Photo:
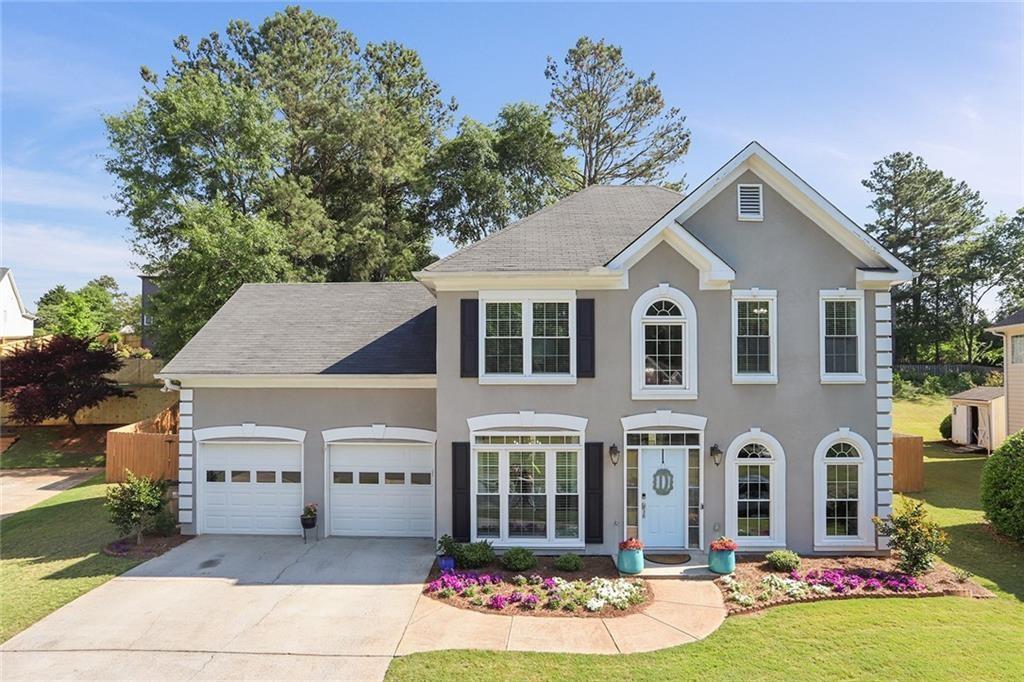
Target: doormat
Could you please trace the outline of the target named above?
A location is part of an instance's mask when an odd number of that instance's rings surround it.
[[[645,560],[654,563],[664,565],[679,565],[684,564],[690,561],[691,557],[689,554],[682,553],[680,554],[645,554],[644,556]]]

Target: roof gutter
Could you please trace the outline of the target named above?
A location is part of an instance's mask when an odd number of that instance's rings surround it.
[[[569,288],[577,290],[628,289],[628,274],[620,270],[601,266],[585,270],[547,271],[512,271],[438,272],[427,270],[414,272],[413,277],[434,293],[441,291],[469,291],[498,288],[543,289],[564,289]]]

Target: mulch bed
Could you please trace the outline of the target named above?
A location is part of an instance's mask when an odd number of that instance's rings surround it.
[[[110,543],[103,548],[104,554],[117,557],[147,560],[163,554],[191,539],[192,536],[177,534],[168,537],[144,535],[142,545],[137,545],[134,537],[123,538]]]
[[[489,597],[495,594],[510,594],[516,591],[522,592],[537,587],[533,585],[517,586],[510,581],[517,575],[522,575],[528,578],[533,575],[545,577],[559,577],[567,581],[581,580],[586,581],[599,577],[614,580],[622,577],[611,558],[606,556],[582,556],[583,566],[580,571],[568,573],[557,569],[553,566],[556,556],[537,556],[537,566],[529,570],[518,572],[509,571],[496,564],[480,569],[457,569],[457,573],[469,572],[502,577],[502,583],[496,586]],[[444,598],[435,593],[424,591],[424,595],[443,603],[459,608],[492,614],[541,617],[602,618],[625,616],[640,612],[653,598],[648,582],[636,577],[631,578],[642,582],[646,595],[642,602],[621,610],[609,606],[594,612],[584,609],[569,611],[551,609],[541,606],[532,610],[513,603],[500,611],[482,605],[473,604],[471,599],[457,595]],[[427,578],[428,583],[441,576],[436,561]]]
[[[790,597],[782,593],[776,593],[766,601],[756,601],[752,606],[742,606],[730,600],[730,592],[720,579],[714,580],[723,593],[729,615],[748,613],[786,604],[826,600],[868,598],[891,598],[895,597],[912,598],[942,596],[958,596],[974,598],[993,598],[994,594],[971,580],[959,581],[950,567],[942,563],[937,563],[934,569],[926,574],[916,577],[916,581],[923,589],[915,591],[897,592],[886,590],[869,591],[862,588],[853,589],[843,593],[811,594],[800,597]],[[822,571],[833,569],[880,571],[890,573],[900,573],[893,557],[802,557],[797,571],[802,577],[811,571]],[[765,576],[774,575],[784,578],[790,577],[788,572],[772,571],[761,558],[737,558],[736,572],[731,576],[744,586],[744,592],[756,598],[761,592],[761,581]]]

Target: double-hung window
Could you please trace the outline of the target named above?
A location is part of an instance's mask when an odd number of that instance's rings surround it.
[[[875,508],[875,485],[874,460],[869,443],[864,438],[845,427],[824,437],[819,444],[814,455],[815,545],[818,549],[841,548],[874,548],[875,536],[871,521]]]
[[[481,313],[480,354],[481,362],[480,383],[575,383],[575,292],[557,291],[538,291],[534,292],[480,292]]]
[[[820,295],[820,363],[822,383],[865,383],[865,332],[863,291],[839,289],[822,291]]]
[[[642,294],[635,302],[631,313],[632,395],[634,400],[692,399],[697,398],[697,327],[696,310],[688,295],[664,283]]]
[[[743,291],[734,291],[732,297],[732,350],[733,384],[753,383],[778,383],[777,358],[777,293],[772,290],[751,289]]]
[[[542,546],[546,545],[577,546],[582,544],[581,494],[583,485],[582,448],[580,434],[491,433],[474,435],[472,480],[473,500],[473,539],[489,539],[500,545]]]

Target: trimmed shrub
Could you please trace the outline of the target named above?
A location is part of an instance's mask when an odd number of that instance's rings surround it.
[[[176,534],[178,525],[177,520],[172,512],[165,505],[153,518],[152,529],[154,533],[164,537],[170,537]]]
[[[775,571],[779,571],[790,572],[795,570],[799,567],[801,559],[797,553],[790,550],[775,550],[766,555],[766,562],[771,569]]]
[[[947,414],[940,423],[939,430],[941,437],[946,440],[950,440],[952,435],[952,414]]]
[[[1024,429],[1007,439],[986,461],[982,473],[980,490],[982,507],[988,520],[998,532],[1011,538],[1024,542]]]
[[[166,491],[166,482],[153,480],[148,477],[138,477],[128,470],[126,481],[107,488],[105,505],[110,516],[110,521],[124,536],[135,535],[137,545],[142,543],[143,532],[152,527],[155,518],[164,505],[164,495]]]
[[[505,552],[501,558],[501,563],[504,568],[511,571],[522,571],[532,569],[537,565],[537,561],[532,551],[525,548],[512,548]]]
[[[495,562],[496,556],[492,546],[489,541],[484,540],[473,543],[459,544],[455,555],[457,567],[466,568],[472,569],[485,567]]]
[[[582,569],[583,565],[583,560],[579,555],[572,553],[568,553],[558,557],[554,562],[554,567],[558,570],[566,572],[576,572]]]
[[[873,521],[879,534],[890,538],[889,544],[898,554],[897,565],[900,570],[915,577],[930,570],[937,556],[948,550],[948,539],[945,533],[936,522],[929,519],[922,503],[903,498],[888,520],[874,517]]]

